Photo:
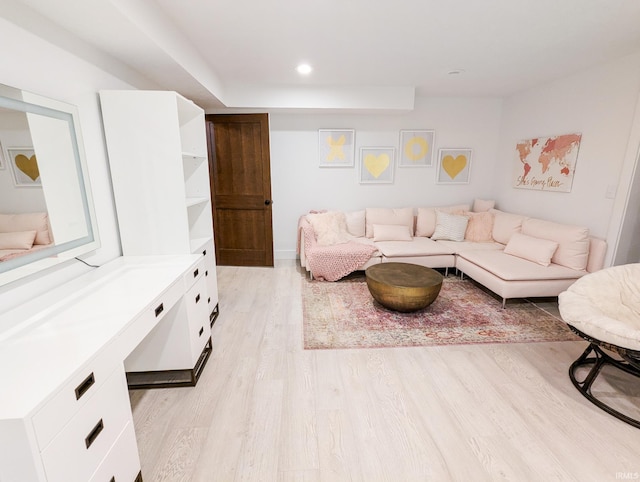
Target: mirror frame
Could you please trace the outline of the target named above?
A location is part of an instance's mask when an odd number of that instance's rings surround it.
[[[96,218],[82,135],[80,125],[79,113],[76,106],[60,101],[12,87],[0,84],[0,106],[22,112],[45,115],[68,122],[78,182],[80,188],[87,231],[87,235],[82,237],[45,248],[0,263],[0,286],[7,284],[52,267],[99,248],[100,243]]]

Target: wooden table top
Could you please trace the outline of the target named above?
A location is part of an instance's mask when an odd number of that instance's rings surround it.
[[[389,263],[381,263],[368,267],[365,272],[367,277],[373,280],[390,286],[411,288],[414,287],[427,287],[441,284],[443,280],[443,276],[435,270],[427,267],[408,263],[399,263],[391,262]]]

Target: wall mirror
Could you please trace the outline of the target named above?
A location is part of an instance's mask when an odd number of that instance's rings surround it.
[[[0,286],[99,248],[99,240],[77,109],[72,105],[8,86],[0,85]]]

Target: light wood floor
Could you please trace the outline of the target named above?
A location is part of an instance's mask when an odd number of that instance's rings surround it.
[[[130,392],[144,480],[151,481],[473,481],[496,480],[521,481],[607,481],[640,476],[640,430],[624,424],[590,404],[571,386],[566,368],[586,348],[586,342],[571,342],[378,349],[304,351],[302,345],[301,271],[294,261],[279,261],[274,268],[219,267],[220,315],[213,329],[213,353],[196,387]],[[639,396],[635,386],[612,377],[618,389]]]

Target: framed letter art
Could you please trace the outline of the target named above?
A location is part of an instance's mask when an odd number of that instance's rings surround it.
[[[360,150],[360,183],[393,183],[394,163],[394,159],[395,147],[362,147]]]
[[[465,184],[469,183],[470,177],[470,173],[472,150],[463,148],[453,148],[449,149],[440,149],[438,157],[438,165],[437,184]]]
[[[319,167],[353,167],[355,155],[355,130],[349,129],[319,129],[318,134],[318,141],[319,163]]]
[[[435,134],[435,130],[400,130],[400,136],[399,167],[430,167],[433,165],[432,161],[434,148]]]

